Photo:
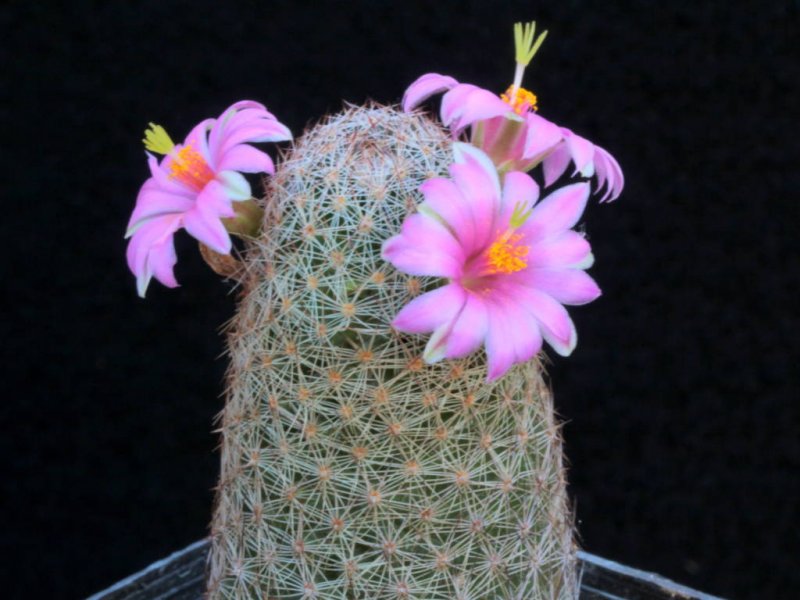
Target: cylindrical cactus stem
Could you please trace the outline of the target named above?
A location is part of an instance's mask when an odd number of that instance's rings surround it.
[[[487,385],[483,352],[459,360],[427,365],[421,360],[426,338],[394,331],[389,323],[405,304],[437,281],[403,275],[381,258],[381,243],[398,232],[405,217],[421,202],[420,184],[430,177],[445,175],[452,160],[452,139],[431,119],[385,107],[350,108],[304,134],[270,181],[264,235],[252,245],[246,258],[243,297],[229,329],[230,365],[226,405],[222,418],[222,469],[212,533],[208,595],[215,599],[319,599],[521,600],[577,597],[575,550],[558,425],[539,361],[516,366],[499,380]]]

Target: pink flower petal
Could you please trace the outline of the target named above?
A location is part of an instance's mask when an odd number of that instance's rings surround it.
[[[429,73],[422,76],[415,81],[407,88],[402,101],[402,108],[404,112],[409,112],[423,102],[432,95],[449,90],[458,85],[457,81],[451,77],[434,73]]]
[[[182,215],[170,214],[153,218],[139,226],[131,238],[127,248],[126,255],[128,266],[137,279],[137,288],[139,296],[144,297],[151,278],[155,274],[160,281],[169,287],[178,286],[171,271],[176,261],[173,239],[175,231],[181,226]]]
[[[498,213],[500,201],[500,186],[497,172],[490,160],[483,152],[467,144],[454,144],[457,163],[450,165],[450,175],[466,201],[466,205],[472,214],[475,227],[475,247],[482,247],[486,245],[489,239],[494,233],[495,219]]]
[[[215,126],[211,129],[209,137],[209,146],[211,153],[215,155],[219,153],[220,146],[222,135],[225,131],[230,131],[243,123],[262,118],[271,119],[275,119],[274,115],[268,112],[263,104],[253,101],[246,100],[235,103],[226,109],[216,121]]]
[[[264,115],[269,118],[275,119],[274,115],[268,111],[262,103],[250,100],[241,100],[230,106],[228,110],[238,113],[248,109],[253,109],[259,111]]]
[[[465,257],[460,245],[450,232],[440,223],[424,214],[416,213],[408,217],[403,224],[400,234],[384,242],[382,253],[383,258],[391,263],[399,270],[414,275],[425,275],[455,278],[461,276]]]
[[[607,190],[600,202],[612,201],[618,198],[622,191],[624,186],[624,176],[619,164],[613,156],[601,147],[595,145],[595,167],[598,180],[598,192],[607,182]]]
[[[504,302],[502,308],[506,316],[513,325],[510,340],[515,350],[515,363],[528,362],[541,348],[543,342],[539,324],[532,314],[518,298],[508,297]]]
[[[253,142],[282,141],[291,139],[291,132],[282,124],[262,104],[252,101],[240,101],[226,109],[211,129],[208,142],[210,154],[215,163],[225,154],[239,143]]]
[[[520,286],[514,291],[514,297],[518,299],[539,323],[543,337],[554,349],[559,355],[566,356],[571,354],[577,343],[577,335],[574,325],[565,308],[552,297],[541,291]]]
[[[177,147],[169,155],[164,157],[160,164],[155,157],[148,153],[148,165],[152,177],[156,182],[160,188],[166,192],[185,196],[191,198],[195,197],[196,191],[186,186],[177,179],[170,177],[168,167],[172,156],[179,147]]]
[[[506,104],[496,95],[486,90],[470,84],[459,84],[445,94],[442,101],[441,114],[442,122],[453,131],[456,136],[466,127],[478,121],[510,113],[510,107]]]
[[[515,359],[515,349],[509,342],[509,337],[514,327],[503,312],[496,307],[492,307],[488,312],[488,318],[489,324],[486,339],[486,351],[488,367],[487,372],[487,381],[495,380],[505,373],[512,365]]]
[[[488,301],[489,323],[489,330],[486,340],[486,354],[489,363],[488,382],[496,379],[502,375],[514,364],[526,362],[535,356],[542,347],[542,336],[539,323],[520,299],[512,294],[505,293],[509,286],[503,286],[492,291]]]
[[[224,218],[231,218],[236,216],[231,200],[225,187],[219,181],[210,181],[204,188],[198,196],[195,205],[196,209],[203,214],[217,219]]]
[[[524,149],[523,158],[540,160],[542,156],[552,151],[557,144],[563,140],[563,133],[559,127],[553,123],[535,113],[528,113],[525,118],[526,120],[527,132]]]
[[[219,149],[219,153],[223,155],[236,145],[242,143],[265,142],[273,142],[289,140],[293,137],[287,127],[278,121],[260,119],[256,122],[241,126],[231,131],[223,131]]]
[[[504,173],[513,170],[525,172],[533,168],[539,161],[524,158],[524,150],[528,131],[526,121],[511,111],[504,115],[480,121],[473,125],[470,139],[472,144],[486,152],[494,163],[499,171]]]
[[[213,163],[217,163],[221,157],[220,147],[223,133],[225,130],[227,122],[235,113],[233,107],[229,107],[215,122],[209,133],[208,140],[208,146],[210,155],[212,159]]]
[[[480,88],[471,84],[458,84],[444,94],[440,111],[440,116],[444,125],[450,127],[458,118],[463,109],[467,96],[473,91]]]
[[[423,358],[426,363],[433,364],[440,361],[445,358],[446,352],[446,345],[447,337],[452,328],[452,322],[441,324],[433,333],[427,343],[423,353]]]
[[[429,333],[443,324],[451,322],[463,307],[465,300],[465,291],[459,284],[449,284],[426,293],[414,299],[400,311],[391,324],[398,330],[407,333]]]
[[[223,132],[229,132],[248,124],[259,122],[259,120],[274,121],[278,121],[263,105],[256,103],[248,103],[247,107],[242,105],[238,108],[231,107],[219,118],[220,128]]]
[[[218,170],[229,170],[250,173],[265,173],[274,174],[275,170],[274,164],[271,158],[265,153],[247,144],[242,144],[232,148],[223,155],[222,155],[218,165]]]
[[[207,212],[196,207],[184,214],[183,221],[184,226],[188,233],[213,250],[221,254],[228,254],[232,247],[231,239],[227,231],[217,215],[212,213],[211,211]]]
[[[557,145],[553,151],[544,158],[543,163],[543,170],[545,187],[548,187],[560,178],[566,170],[571,159],[566,143],[563,141]]]
[[[513,171],[506,174],[504,181],[502,196],[504,206],[515,206],[520,203],[531,208],[538,201],[540,191],[538,185],[528,174],[517,171]]]
[[[149,266],[155,278],[161,283],[167,287],[174,288],[179,285],[174,275],[174,267],[177,261],[177,257],[174,244],[174,236],[165,239],[162,243],[152,247],[149,256]],[[139,294],[143,297],[147,285]]]
[[[475,227],[471,210],[456,184],[451,179],[441,178],[436,178],[425,181],[419,188],[426,200],[419,207],[420,212],[430,210],[443,220],[460,242],[465,254],[470,255],[474,248],[475,236]]]
[[[453,324],[446,343],[446,358],[453,359],[464,357],[478,349],[483,343],[488,330],[489,320],[486,302],[473,293],[468,293],[464,305]]]
[[[567,149],[576,167],[576,174],[579,173],[585,177],[591,177],[594,173],[594,165],[593,161],[594,155],[594,145],[584,138],[572,132],[568,129],[562,128]]]
[[[126,255],[129,268],[137,276],[145,270],[148,253],[153,245],[162,243],[166,239],[174,234],[181,225],[181,215],[165,215],[151,220],[141,226],[131,238],[128,244]]]
[[[593,261],[590,244],[582,234],[572,230],[568,230],[555,237],[551,237],[533,244],[526,259],[529,269],[538,268],[589,268]]]
[[[583,213],[589,196],[589,183],[581,182],[563,187],[544,198],[534,208],[530,217],[524,225],[520,228],[520,232],[530,241],[542,240],[572,228],[577,222]]]
[[[216,180],[223,186],[228,197],[235,201],[240,201],[252,198],[252,192],[249,184],[242,174],[235,171],[221,171],[216,175]]]
[[[488,153],[488,150],[498,141],[499,135],[503,132],[508,120],[506,115],[495,117],[482,121],[472,128],[470,142],[473,145]]]
[[[215,119],[206,119],[194,127],[187,136],[183,145],[190,145],[201,154],[207,163],[213,168],[213,163],[208,145],[208,133],[213,127]]]
[[[162,189],[153,178],[149,178],[145,182],[139,192],[134,210],[129,220],[126,237],[130,237],[136,229],[149,219],[170,214],[183,213],[194,205],[192,199],[182,194],[176,194],[162,190]]]
[[[532,287],[549,295],[561,304],[574,305],[580,305],[588,303],[599,297],[602,293],[594,280],[584,271],[580,269],[533,269],[525,282]]]
[[[594,194],[598,194],[605,184],[608,183],[607,191],[599,201],[601,203],[605,202],[611,193],[612,191],[612,180],[614,175],[611,171],[606,157],[607,153],[601,151],[600,147],[596,147],[596,151],[594,159],[595,163],[595,168],[597,179],[597,187]]]
[[[522,205],[525,211],[533,207],[537,201],[539,196],[539,186],[530,176],[525,173],[516,171],[506,173],[503,184],[501,216],[499,220],[502,223],[507,223],[515,209],[518,205]]]
[[[541,349],[542,339],[538,324],[529,311],[520,304],[517,299],[506,295],[500,290],[494,290],[488,309],[489,319],[489,327],[486,342],[488,365],[487,381],[495,380],[502,375],[514,364],[528,361]]]
[[[530,360],[541,350],[543,343],[543,338],[540,325],[528,310],[518,304],[512,303],[507,310],[506,316],[514,325],[512,328],[513,334],[511,339],[515,352],[515,364],[524,363]]]
[[[501,189],[499,177],[496,166],[488,155],[482,150],[468,143],[462,142],[455,142],[453,146],[454,163],[461,164],[467,164],[473,167],[480,169],[490,184],[492,193],[499,199],[501,193]]]

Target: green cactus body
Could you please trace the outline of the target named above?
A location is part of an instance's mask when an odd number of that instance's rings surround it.
[[[239,311],[229,328],[230,367],[228,397],[222,420],[222,470],[212,534],[209,585],[210,598],[324,599],[512,600],[577,597],[575,555],[558,426],[539,362],[516,366],[498,381],[487,385],[484,354],[428,365],[421,360],[426,337],[396,333],[389,325],[397,312],[417,294],[441,282],[402,275],[380,257],[381,243],[398,232],[404,219],[422,199],[417,187],[428,177],[446,175],[453,156],[450,137],[430,119],[382,107],[351,108],[304,134],[270,183],[264,235],[249,248]]]

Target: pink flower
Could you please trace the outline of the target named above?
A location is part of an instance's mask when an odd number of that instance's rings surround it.
[[[455,144],[456,161],[450,168],[450,177],[427,180],[420,188],[425,199],[416,213],[406,218],[400,234],[384,242],[383,256],[399,270],[412,275],[448,278],[446,284],[412,300],[394,319],[393,327],[407,333],[432,333],[424,354],[426,362],[464,357],[485,344],[488,361],[488,380],[497,379],[514,364],[530,360],[540,350],[544,339],[561,355],[570,355],[577,341],[575,328],[563,305],[581,305],[600,296],[598,285],[583,271],[593,263],[590,245],[581,234],[571,229],[583,213],[589,194],[589,183],[581,182],[565,186],[537,203],[539,188],[528,174],[513,171],[506,174],[502,188],[495,168],[486,154],[469,144]]]
[[[168,287],[178,286],[172,270],[177,260],[174,245],[174,233],[182,227],[198,240],[218,253],[228,254],[232,246],[230,236],[221,219],[237,216],[232,203],[251,199],[251,188],[242,173],[274,173],[274,163],[268,155],[247,144],[253,142],[281,141],[291,139],[291,132],[259,103],[252,101],[241,101],[232,105],[217,119],[206,119],[193,129],[182,144],[175,145],[161,126],[151,124],[144,141],[147,149],[165,155],[161,162],[148,152],[148,163],[151,174],[140,190],[125,236],[131,238],[127,250],[128,266],[137,278],[138,294],[143,297],[152,276]]]
[[[614,200],[621,194],[624,184],[624,177],[618,163],[610,153],[569,130],[558,126],[537,114],[537,96],[521,87],[523,72],[547,34],[534,38],[535,24],[524,26],[517,24],[514,29],[517,45],[517,65],[514,82],[503,95],[498,95],[471,84],[460,83],[451,77],[434,73],[424,74],[406,89],[402,104],[403,110],[409,112],[434,94],[445,92],[441,103],[441,120],[457,138],[470,126],[470,141],[489,155],[501,173],[513,170],[529,171],[540,163],[543,164],[545,187],[549,186],[565,172],[571,161],[576,166],[573,175],[588,177],[597,176],[597,191],[607,186],[601,202]]]

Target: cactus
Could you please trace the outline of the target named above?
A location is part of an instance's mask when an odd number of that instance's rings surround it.
[[[452,137],[429,118],[375,105],[349,108],[305,133],[268,183],[263,235],[250,243],[243,263],[241,302],[228,331],[230,361],[226,406],[221,418],[222,469],[213,524],[208,586],[210,599],[492,599],[573,598],[578,596],[572,518],[568,505],[559,431],[540,359],[516,366],[500,379],[487,385],[484,353],[428,366],[421,359],[426,339],[396,332],[389,324],[402,306],[437,282],[400,273],[381,258],[381,243],[394,234],[421,199],[418,187],[427,178],[445,174],[452,159]]]

